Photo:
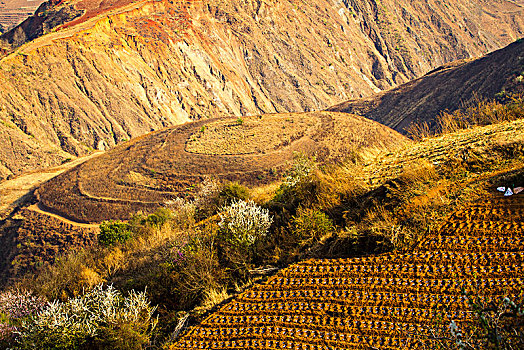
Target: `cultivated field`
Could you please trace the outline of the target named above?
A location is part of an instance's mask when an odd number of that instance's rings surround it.
[[[457,211],[415,251],[409,254],[389,254],[355,259],[309,260],[291,266],[262,284],[251,289],[210,316],[198,326],[189,331],[172,349],[357,349],[420,348],[429,343],[432,337],[444,335],[450,338],[449,325],[453,319],[461,329],[467,327],[473,316],[464,291],[475,293],[484,301],[501,301],[503,297],[515,295],[522,291],[524,260],[523,240],[524,236],[524,195],[505,198],[500,194],[494,194],[489,198]]]
[[[428,164],[428,168],[452,169],[457,164],[448,182],[434,183],[414,198],[412,205],[422,211],[424,201],[429,203],[436,198],[447,198],[453,206],[453,197],[468,196],[467,205],[457,207],[443,222],[435,224],[413,250],[350,259],[309,259],[286,268],[263,283],[248,290],[188,331],[171,349],[390,349],[435,348],[438,338],[449,348],[454,345],[449,326],[454,320],[466,338],[477,315],[469,302],[501,304],[505,296],[515,299],[522,291],[524,263],[524,195],[520,194],[507,198],[495,190],[496,186],[511,185],[510,181],[521,181],[524,168],[519,159],[524,142],[523,119],[464,131],[426,140],[383,156],[364,167],[361,176],[374,188],[400,176],[424,176],[409,174],[409,163]],[[508,160],[492,167],[490,156]],[[410,210],[400,205],[397,210]]]

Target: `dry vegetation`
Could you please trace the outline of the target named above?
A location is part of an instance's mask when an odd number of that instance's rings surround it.
[[[522,221],[524,202],[522,196],[506,199],[494,196],[459,211],[450,217],[442,227],[428,235],[425,242],[409,254],[388,254],[364,258],[324,260],[314,259],[295,264],[276,275],[263,284],[250,289],[209,317],[185,336],[172,349],[186,349],[297,348],[306,349],[329,348],[374,348],[387,349],[436,347],[435,337],[443,338],[448,349],[456,345],[447,328],[453,319],[466,334],[475,316],[467,302],[466,293],[474,293],[487,303],[509,297],[513,298],[522,291],[522,269],[524,262],[522,247],[524,228]],[[522,343],[523,327],[522,323],[510,337],[522,337],[513,344]],[[484,347],[489,343],[483,338]]]
[[[117,192],[127,200],[103,199],[103,191],[111,192],[111,184],[125,177],[129,189],[140,190],[137,196],[156,195],[151,211],[161,202],[164,208],[151,214],[139,213],[126,222],[105,222],[97,243],[62,255],[20,280],[17,286],[32,290],[50,300],[72,298],[101,283],[112,284],[121,291],[146,290],[153,304],[158,306],[159,323],[150,347],[192,348],[358,348],[363,346],[382,348],[433,348],[439,338],[446,349],[455,345],[447,327],[453,321],[471,341],[488,342],[484,327],[476,328],[478,316],[469,305],[488,305],[509,297],[516,302],[521,287],[524,256],[521,249],[524,231],[522,194],[507,199],[493,189],[499,186],[518,186],[524,183],[524,119],[474,127],[404,145],[391,141],[390,148],[376,147],[348,150],[345,161],[333,165],[325,162],[350,140],[360,137],[333,114],[320,113],[318,119],[327,130],[345,130],[329,154],[317,152],[317,160],[309,154],[290,154],[283,180],[248,190],[244,185],[265,182],[244,173],[245,184],[229,182],[221,173],[186,190],[188,196],[167,201],[158,189],[167,170],[182,171],[177,165],[186,160],[184,171],[217,166],[203,162],[203,154],[186,152],[184,141],[172,146],[180,134],[185,142],[208,122],[168,129],[121,146],[116,153],[97,158],[52,181],[46,189],[53,190],[76,181],[82,191],[97,189],[99,197],[93,199],[93,210],[103,203],[120,203],[129,210],[132,192]],[[266,217],[262,232],[234,231],[223,222],[228,205],[255,198],[259,217]],[[307,130],[302,137],[321,150],[324,142],[338,140],[332,133]],[[212,120],[212,135],[226,135],[221,129],[248,125],[252,121]],[[249,162],[251,157],[264,158],[268,154],[215,156],[219,167],[231,157]],[[354,119],[368,126],[369,135],[376,135],[373,122]],[[176,342],[177,337],[187,324],[196,325]],[[193,144],[202,146],[211,142],[204,136]],[[264,283],[252,286],[280,269],[284,269]],[[154,164],[155,173],[138,171]],[[179,148],[181,157],[174,159],[173,150]],[[269,156],[281,156],[282,148]],[[46,238],[38,244],[47,248]],[[148,188],[147,178],[155,178]],[[239,217],[239,226],[247,222]],[[471,292],[479,298],[468,297]]]
[[[436,118],[436,122],[430,124],[426,122],[411,125],[407,130],[408,135],[416,140],[421,140],[428,137],[451,133],[481,125],[488,125],[500,123],[506,121],[512,121],[521,118],[524,113],[524,94],[515,94],[513,95],[500,97],[509,101],[500,102],[496,100],[482,100],[477,97],[475,102],[469,107],[457,110],[451,113],[447,112],[443,112]]]
[[[248,287],[267,273],[309,257],[241,295],[188,333],[174,348],[259,348],[334,346],[357,348],[363,341],[379,348],[422,347],[434,333],[445,335],[446,327],[453,318],[462,327],[473,319],[460,289],[480,290],[483,302],[506,295],[515,296],[520,284],[522,229],[521,196],[510,198],[494,197],[493,187],[523,182],[524,135],[521,131],[524,121],[520,119],[432,138],[385,154],[372,149],[354,153],[346,163],[330,166],[318,164],[304,156],[296,157],[288,176],[278,188],[267,186],[247,192],[240,184],[215,185],[211,180],[195,189],[194,199],[169,202],[170,209],[136,217],[128,222],[131,240],[106,247],[98,245],[60,257],[54,265],[44,267],[36,274],[27,276],[20,284],[50,298],[68,299],[100,283],[112,283],[121,290],[146,289],[154,305],[159,305],[160,324],[153,344],[170,343],[185,322],[194,323],[202,319],[209,309]],[[268,234],[249,248],[231,244],[232,240],[221,232],[217,210],[233,198],[256,198],[271,214],[273,222]],[[441,323],[427,323],[439,318]],[[442,219],[455,211],[444,223]]]
[[[55,263],[55,258],[70,251],[92,245],[96,242],[96,236],[98,231],[98,227],[84,227],[68,223],[54,217],[31,210],[24,209],[15,216],[16,224],[9,229],[17,231],[12,241],[2,241],[8,247],[4,247],[6,254],[2,256],[1,264],[5,264],[5,272],[2,276],[2,279],[7,277],[16,278],[22,276],[29,271],[34,271],[48,263]],[[8,246],[13,248],[9,253]]]

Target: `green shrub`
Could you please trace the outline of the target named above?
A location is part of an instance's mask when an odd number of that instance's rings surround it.
[[[142,222],[142,224],[148,225],[154,227],[160,227],[165,224],[172,219],[173,219],[174,216],[172,211],[166,208],[160,208],[153,213],[147,216]]]
[[[118,221],[105,221],[100,224],[100,232],[98,238],[100,244],[104,246],[109,246],[113,245],[117,243],[124,243],[129,240],[132,236],[131,226],[126,223]]]
[[[311,209],[299,208],[295,216],[292,217],[290,225],[290,230],[295,239],[301,244],[314,242],[320,240],[321,238],[334,232],[335,228],[332,222],[326,214],[319,210]]]
[[[235,183],[229,183],[225,184],[221,190],[218,195],[218,205],[221,206],[229,205],[236,200],[242,200],[244,201],[248,199],[249,193],[248,189],[244,186],[238,183],[234,182]]]

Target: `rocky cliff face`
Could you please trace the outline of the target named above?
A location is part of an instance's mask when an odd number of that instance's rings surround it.
[[[349,99],[364,97],[407,81],[449,61],[480,55],[501,47],[522,36],[524,28],[524,11],[522,6],[512,1],[454,0],[404,1],[382,0],[315,0],[311,1],[271,0],[138,1],[114,0],[100,3],[84,0],[67,3],[82,11],[83,15],[28,43],[0,61],[0,179],[33,168],[54,164],[95,149],[106,149],[122,141],[167,126],[210,117],[321,109]]]

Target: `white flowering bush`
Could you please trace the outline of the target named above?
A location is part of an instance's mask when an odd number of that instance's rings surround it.
[[[65,302],[56,301],[52,303],[29,322],[25,326],[21,334],[20,348],[27,349],[139,349],[149,342],[150,333],[155,326],[157,321],[152,317],[156,307],[151,307],[144,292],[136,292],[132,291],[125,297],[118,291],[111,286],[104,289],[101,284],[82,296],[70,299]]]
[[[23,290],[16,291],[8,290],[0,294],[0,313],[12,320],[22,319],[35,314],[42,310],[46,305],[46,301],[41,297],[34,295],[32,292]]]
[[[226,233],[229,239],[246,246],[250,246],[254,244],[256,240],[266,236],[273,219],[270,215],[268,210],[256,205],[252,200],[248,201],[238,200],[229,205],[222,207],[219,213],[221,220],[218,225],[223,233]]]
[[[313,173],[315,169],[314,159],[311,159],[302,154],[295,154],[294,159],[293,167],[288,175],[285,179],[283,184],[289,187],[293,187],[301,182],[308,181]]]

